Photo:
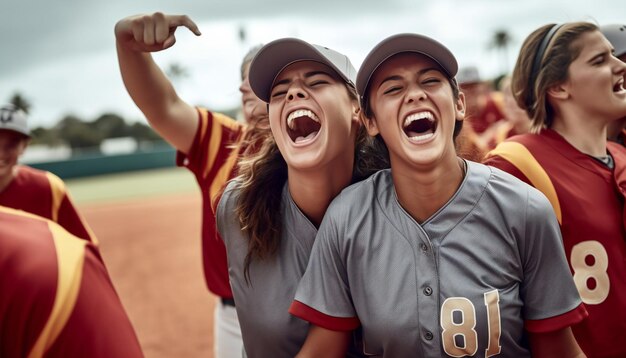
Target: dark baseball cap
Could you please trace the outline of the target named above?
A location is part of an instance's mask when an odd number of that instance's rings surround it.
[[[606,25],[599,27],[604,36],[607,38],[614,48],[616,57],[626,54],[626,25],[613,24],[609,25]]]
[[[12,104],[7,104],[0,107],[0,130],[10,130],[24,135],[30,138],[30,131],[27,124],[27,116],[25,112]]]
[[[361,97],[361,101],[363,104],[363,96],[365,95],[374,72],[379,68],[381,64],[394,55],[405,52],[412,52],[422,54],[432,59],[445,71],[446,75],[453,79],[456,75],[458,70],[458,64],[454,56],[450,50],[436,40],[423,35],[411,33],[403,33],[390,36],[379,43],[368,53],[359,70],[357,76],[356,85],[357,91]]]
[[[288,66],[296,62],[309,60],[318,62],[326,65],[333,69],[348,84],[354,86],[356,75],[356,71],[347,56],[326,47],[315,45],[299,39],[293,38],[283,38],[271,42],[262,47],[251,62],[249,73],[249,81],[252,89],[256,96],[265,102],[269,103],[272,86],[279,73]]]

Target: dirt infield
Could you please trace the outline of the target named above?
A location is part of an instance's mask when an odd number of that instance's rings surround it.
[[[162,196],[103,203],[79,203],[79,208],[100,241],[102,254],[117,290],[135,328],[147,358],[212,357],[213,336],[212,331],[213,309],[216,300],[205,287],[203,279],[200,248],[201,202],[199,193],[181,193]]]

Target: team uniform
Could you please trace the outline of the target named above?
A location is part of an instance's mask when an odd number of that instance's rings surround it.
[[[317,231],[315,227],[296,205],[290,195],[287,183],[284,185],[281,196],[282,230],[283,234],[278,251],[271,259],[253,261],[250,266],[249,285],[244,276],[244,261],[248,251],[248,237],[243,233],[235,211],[238,194],[235,182],[231,182],[227,186],[218,205],[217,218],[219,231],[225,243],[228,255],[229,273],[242,333],[246,355],[250,358],[281,357],[294,357],[303,345],[309,329],[309,324],[290,315],[288,311],[295,294],[298,283],[306,268]]]
[[[485,96],[485,104],[477,113],[473,113],[469,116],[468,120],[474,132],[481,134],[497,122],[504,118],[501,108],[503,107],[502,101],[503,101],[502,97],[500,93],[494,92],[496,93],[490,93]]]
[[[229,283],[226,252],[223,242],[220,238],[216,228],[215,205],[223,188],[227,181],[236,175],[236,166],[237,160],[244,149],[240,144],[246,137],[243,124],[221,114],[198,108],[199,123],[198,128],[191,147],[187,155],[179,151],[177,155],[177,165],[187,167],[195,176],[202,193],[203,206],[202,235],[202,250],[205,281],[209,290],[221,298],[221,304],[216,307],[215,317],[217,342],[223,342],[227,347],[217,345],[218,357],[221,350],[226,349],[225,354],[231,350],[241,351],[241,341],[238,322],[234,305],[232,290]],[[223,336],[221,332],[229,332]]]
[[[500,170],[467,161],[467,173],[459,189],[446,205],[420,225],[398,204],[390,170],[383,170],[364,181],[345,189],[331,204],[320,227],[307,270],[301,281],[289,312],[318,326],[333,330],[353,330],[361,325],[363,336],[363,349],[366,356],[407,357],[481,356],[530,357],[524,331],[545,332],[560,329],[581,321],[587,315],[568,270],[556,220],[547,200],[536,190]]]
[[[532,134],[517,136],[499,145],[486,159],[485,163],[505,170],[542,191],[550,201],[560,223],[566,256],[579,292],[589,314],[589,318],[572,328],[578,343],[589,357],[607,357],[626,356],[624,337],[626,329],[626,242],[624,204],[626,189],[626,151],[618,144],[609,142],[606,146],[616,165],[613,170],[597,160],[577,150],[555,131],[546,128],[539,135]]]
[[[39,170],[26,166],[17,166],[17,174],[8,185],[0,194],[0,205],[25,211],[51,220],[59,224],[72,234],[80,238],[97,243],[95,236],[77,211],[72,202],[62,180],[52,173]]]
[[[136,335],[111,282],[96,246],[69,233],[56,223],[34,215],[0,206],[0,356],[5,358],[36,357],[58,358],[99,357],[143,357]]]
[[[238,195],[234,182],[228,184],[218,205],[217,220],[219,231],[226,245],[228,257],[230,280],[234,295],[246,353],[248,358],[281,357],[293,357],[298,353],[304,342],[308,332],[309,324],[290,315],[288,311],[299,281],[306,268],[317,230],[313,224],[302,213],[293,201],[286,183],[282,192],[281,209],[283,221],[283,234],[278,251],[272,259],[253,261],[250,266],[250,285],[246,281],[244,274],[244,260],[248,251],[248,237],[243,233],[235,211]]]

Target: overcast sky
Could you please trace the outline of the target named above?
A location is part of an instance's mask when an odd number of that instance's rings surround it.
[[[506,29],[514,38],[508,54],[508,69],[512,68],[522,41],[531,31],[546,23],[585,20],[601,24],[626,23],[626,0],[591,1],[587,0],[447,0],[326,0],[306,1],[264,0],[169,0],[110,0],[97,2],[89,0],[1,0],[0,9],[0,102],[6,102],[17,91],[32,103],[31,126],[52,126],[66,114],[73,114],[90,121],[105,112],[117,113],[130,120],[145,121],[126,93],[117,66],[113,28],[118,20],[128,15],[157,11],[189,15],[199,26],[203,35],[197,38],[183,29],[177,31],[177,44],[173,47],[154,56],[163,69],[174,63],[184,66],[190,76],[174,83],[180,95],[191,104],[201,104],[213,109],[230,108],[238,105],[239,63],[250,46],[283,37],[296,37],[336,49],[348,55],[357,68],[371,48],[386,36],[401,32],[417,32],[436,38],[452,50],[461,65],[478,65],[483,77],[489,78],[501,72],[500,54],[488,47],[492,34],[499,29]],[[244,43],[239,38],[240,27],[247,35]]]

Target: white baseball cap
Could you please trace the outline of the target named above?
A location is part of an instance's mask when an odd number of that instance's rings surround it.
[[[482,82],[481,76],[477,67],[472,65],[471,66],[462,67],[458,72],[457,76],[457,80],[460,85],[468,84],[474,84]]]
[[[369,52],[362,64],[357,75],[356,85],[357,91],[361,97],[361,103],[362,103],[372,77],[374,73],[382,63],[394,55],[405,52],[412,52],[424,55],[435,61],[445,72],[447,76],[452,79],[456,76],[458,69],[458,64],[454,56],[450,50],[436,40],[423,35],[411,33],[403,33],[390,36],[379,43]]]
[[[626,25],[613,24],[609,25],[606,25],[599,27],[604,36],[607,38],[614,48],[616,57],[626,54]]]
[[[337,72],[338,75],[347,83],[354,86],[356,75],[356,71],[348,57],[338,52],[323,46],[315,45],[299,39],[293,38],[283,38],[271,42],[262,47],[251,62],[249,73],[249,81],[252,89],[256,96],[265,102],[269,103],[272,86],[279,73],[288,66],[296,62],[309,60],[319,62],[328,66]]]
[[[0,107],[0,130],[9,130],[17,132],[26,136],[30,138],[30,131],[27,124],[27,116],[25,112],[12,104],[8,104]]]

